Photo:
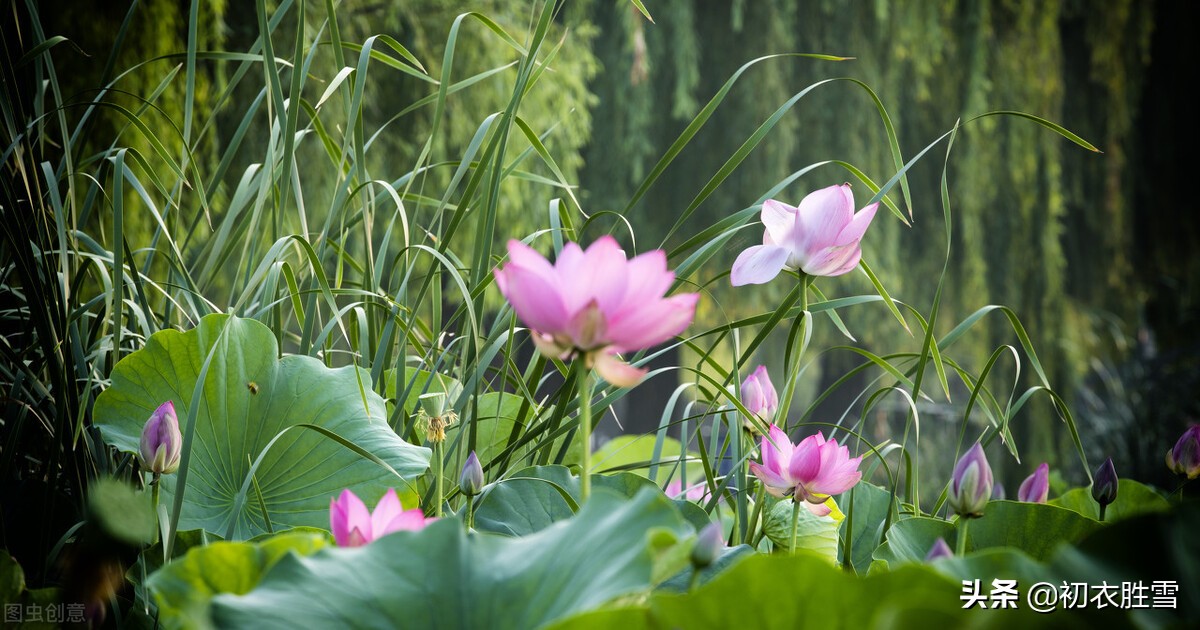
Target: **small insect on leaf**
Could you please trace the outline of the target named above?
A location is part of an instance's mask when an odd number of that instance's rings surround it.
[[[259,391],[259,385],[255,382],[251,381],[246,384],[248,389],[252,395],[257,395]]]

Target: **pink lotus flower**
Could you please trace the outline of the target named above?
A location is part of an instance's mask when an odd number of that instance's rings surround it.
[[[849,458],[847,447],[838,445],[836,440],[826,440],[821,433],[806,438],[794,446],[785,432],[771,423],[768,435],[763,437],[761,443],[762,463],[750,462],[750,471],[761,480],[767,492],[776,497],[793,496],[795,500],[804,500],[810,511],[819,516],[830,513],[830,509],[822,504],[831,497],[847,491],[861,479],[862,474],[858,469],[862,457]]]
[[[154,411],[144,426],[139,445],[139,460],[144,468],[156,474],[169,474],[175,472],[180,464],[182,448],[182,437],[176,413],[172,401],[165,401]]]
[[[1024,502],[1041,503],[1045,503],[1048,497],[1049,483],[1048,474],[1049,472],[1048,463],[1041,463],[1034,473],[1024,480],[1018,490],[1018,500]]]
[[[769,422],[773,417],[778,407],[778,397],[765,366],[760,365],[741,385],[740,394],[741,401],[747,410],[764,422]]]
[[[861,257],[860,242],[875,214],[879,203],[872,203],[855,214],[853,194],[848,184],[828,187],[808,194],[796,208],[774,200],[767,200],[762,206],[761,219],[765,227],[763,245],[750,247],[740,254],[732,267],[731,282],[733,286],[767,283],[784,269],[799,270],[813,276],[837,276],[848,272],[857,265]]]
[[[533,249],[516,240],[508,242],[509,263],[494,272],[498,287],[511,304],[519,318],[530,328],[535,344],[544,355],[562,359],[581,357],[609,383],[623,387],[634,386],[646,373],[619,360],[613,355],[648,348],[678,335],[692,322],[698,294],[684,294],[663,298],[676,276],[667,269],[665,252],[656,249],[628,260],[613,237],[605,235],[583,251],[577,243],[568,243],[553,265]]]
[[[703,501],[708,499],[709,495],[709,489],[706,483],[702,481],[689,487],[685,491],[680,480],[675,479],[668,484],[664,492],[669,498],[676,499],[684,498],[689,501]]]
[[[404,511],[394,489],[390,489],[378,503],[373,513],[369,512],[363,502],[349,489],[345,489],[337,500],[331,500],[330,508],[331,528],[337,545],[341,547],[354,547],[361,546],[392,532],[404,530],[419,530],[436,519],[426,518],[419,507]]]

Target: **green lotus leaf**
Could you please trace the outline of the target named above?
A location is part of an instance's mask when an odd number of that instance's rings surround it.
[[[211,600],[212,623],[221,628],[289,628],[306,627],[379,628],[395,627],[440,628],[536,629],[571,615],[594,609],[617,598],[647,593],[654,585],[653,577],[665,572],[657,566],[661,558],[674,559],[673,546],[688,544],[692,529],[661,493],[645,489],[630,501],[599,487],[576,516],[521,538],[465,531],[460,521],[445,518],[419,531],[400,531],[358,548],[327,548],[307,557],[289,555],[278,562],[253,590],[243,595],[221,594]]]
[[[556,522],[573,516],[581,496],[579,478],[562,466],[533,466],[514,472],[509,478],[490,486],[477,501],[474,524],[479,530],[521,536],[541,530]],[[592,475],[593,487],[607,489],[630,499],[645,488],[658,488],[646,478],[629,472],[610,475]],[[688,501],[678,500],[673,503],[682,516],[698,530],[710,522],[708,515],[699,507]]]
[[[290,552],[306,556],[330,544],[327,534],[296,530],[283,533],[258,542],[219,542],[191,548],[187,554],[152,574],[146,584],[156,596],[161,624],[167,628],[212,628],[208,608],[212,597],[221,593],[243,594],[254,588],[268,569]]]
[[[1167,511],[1170,506],[1169,502],[1155,490],[1145,485],[1129,479],[1120,479],[1118,483],[1118,491],[1116,499],[1106,510],[1106,521],[1117,521],[1141,514]],[[1048,502],[1052,505],[1058,505],[1094,519],[1099,519],[1099,506],[1092,497],[1090,488],[1075,488]]]
[[[1051,505],[1009,501],[990,501],[987,506],[983,517],[971,520],[968,527],[967,552],[1004,546],[1016,549],[1039,561],[1046,560],[1059,545],[1078,542],[1102,525],[1070,510]],[[940,519],[925,517],[917,517],[900,520],[888,530],[885,541],[872,556],[894,568],[899,564],[910,562],[922,562],[938,537],[942,537],[952,549],[956,548],[957,524]]]
[[[112,385],[98,397],[94,410],[95,423],[107,443],[124,452],[137,453],[142,427],[155,408],[166,400],[174,401],[183,433],[187,435],[189,412],[194,411],[196,421],[178,530],[201,529],[235,540],[298,526],[329,527],[329,500],[348,487],[371,506],[391,487],[396,487],[407,507],[415,506],[415,492],[406,479],[420,475],[428,466],[430,450],[406,443],[387,426],[383,399],[370,390],[368,373],[353,367],[330,369],[309,356],[280,357],[271,329],[256,321],[224,315],[209,315],[192,331],[163,330],[151,336],[144,347],[118,362],[111,375]],[[161,502],[171,506],[180,472],[162,476]],[[192,400],[200,374],[211,354],[211,360],[199,400]],[[253,479],[249,480],[251,464],[262,457]],[[391,467],[392,471],[363,456],[365,452]]]
[[[815,516],[807,508],[802,506],[798,513],[796,532],[796,549],[805,549],[825,558],[831,563],[837,563],[839,537],[838,533],[840,522],[831,515]],[[766,535],[780,549],[786,550],[790,548],[793,512],[793,501],[788,500],[776,502],[769,510],[765,519],[763,528]]]
[[[890,628],[1045,628],[1080,627],[1072,611],[1057,611],[1052,615],[1039,615],[1023,606],[1015,610],[963,610],[961,601],[962,585],[926,566],[908,565],[895,571],[860,578],[805,550],[795,555],[756,555],[743,559],[727,571],[687,594],[658,593],[642,602],[627,602],[578,615],[553,625],[554,630],[608,629],[635,630],[687,628],[752,628],[756,630],[807,628],[835,629]]]

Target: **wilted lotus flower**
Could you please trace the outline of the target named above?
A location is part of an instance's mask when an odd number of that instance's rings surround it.
[[[354,547],[361,546],[392,532],[404,530],[420,530],[435,519],[425,517],[420,507],[404,511],[394,489],[390,489],[378,503],[373,513],[369,512],[363,502],[350,489],[345,489],[337,500],[331,500],[330,512],[331,528],[337,545],[343,547]]]
[[[535,345],[546,356],[563,359],[580,356],[609,383],[623,387],[634,386],[646,373],[617,359],[614,354],[641,350],[665,341],[682,332],[693,320],[698,294],[682,294],[663,298],[676,276],[667,270],[665,253],[658,249],[627,259],[614,238],[604,235],[584,251],[575,243],[567,243],[553,265],[534,250],[517,240],[508,242],[509,264],[494,272],[498,287],[512,305],[517,315],[530,328]]]
[[[748,411],[762,421],[767,422],[771,421],[778,407],[778,397],[765,366],[760,365],[741,383],[740,398],[742,403]],[[754,425],[746,421],[746,427],[754,431]]]
[[[1200,425],[1193,425],[1184,432],[1172,449],[1167,452],[1166,457],[1167,466],[1175,473],[1185,475],[1190,479],[1194,479],[1200,475]]]
[[[482,489],[484,482],[484,474],[480,463],[476,455],[475,451],[471,451],[464,465],[460,475],[459,484],[460,491],[466,496],[471,497],[478,495]]]
[[[145,425],[140,440],[139,459],[144,468],[156,474],[170,474],[178,469],[181,455],[182,437],[172,400],[163,403],[154,411]]]
[[[827,187],[809,194],[796,208],[771,199],[763,203],[761,219],[765,227],[763,245],[750,247],[739,255],[731,270],[732,286],[767,283],[784,269],[799,270],[814,276],[837,276],[848,272],[857,265],[861,257],[860,241],[871,222],[878,206],[876,202],[855,213],[853,195],[848,184]]]
[[[722,551],[725,547],[722,528],[719,523],[712,522],[703,528],[699,533],[690,557],[692,564],[699,569],[709,566],[721,556]]]
[[[822,433],[810,436],[793,446],[786,433],[771,423],[768,435],[763,437],[761,443],[762,463],[750,462],[750,469],[762,482],[767,492],[776,497],[794,496],[797,501],[805,501],[805,507],[820,517],[830,512],[830,508],[822,504],[831,497],[847,491],[861,479],[862,473],[857,469],[862,457],[849,458],[847,447],[838,445],[835,439],[826,441]]]
[[[960,516],[968,518],[981,516],[992,491],[993,483],[992,471],[981,446],[977,441],[970,450],[960,458],[954,469],[948,497],[949,506]]]
[[[1018,491],[1018,500],[1023,502],[1040,503],[1045,503],[1047,499],[1049,487],[1048,470],[1048,463],[1042,463],[1035,471],[1035,472],[1023,481]]]
[[[1096,471],[1093,479],[1092,496],[1102,509],[1116,500],[1119,482],[1113,463],[1110,456]]]
[[[926,562],[932,562],[938,559],[953,557],[953,553],[944,539],[945,538],[939,537],[932,546],[925,559]]]

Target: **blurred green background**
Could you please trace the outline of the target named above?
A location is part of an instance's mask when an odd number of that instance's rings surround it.
[[[845,160],[881,184],[895,171],[878,111],[866,92],[847,81],[818,86],[786,114],[767,138],[673,236],[667,232],[713,172],[786,100],[822,78],[852,77],[871,85],[889,111],[907,160],[963,118],[993,110],[1021,110],[1058,122],[1102,149],[1093,154],[1040,127],[1007,117],[977,121],[960,132],[948,168],[954,240],[937,329],[942,335],[983,304],[1006,304],[1019,314],[1054,384],[1073,407],[1092,461],[1112,455],[1123,475],[1167,486],[1161,453],[1198,413],[1197,314],[1200,226],[1190,205],[1191,152],[1197,132],[1192,105],[1180,92],[1186,64],[1195,58],[1196,4],[1179,0],[1035,1],[650,1],[651,24],[625,0],[575,0],[558,15],[551,38],[563,44],[546,79],[554,88],[534,90],[522,105],[522,115],[550,131],[544,141],[593,221],[587,240],[609,230],[638,251],[674,243],[741,209],[792,173],[821,160]],[[944,149],[940,145],[910,171],[912,228],[881,211],[864,241],[864,257],[895,297],[927,313],[946,252],[939,187]],[[437,76],[450,23],[462,10],[479,10],[513,33],[525,32],[536,13],[528,2],[346,1],[337,10],[344,39],[357,42],[380,32],[396,38]],[[430,92],[428,86],[402,73],[373,69],[364,126],[378,146],[367,154],[372,174],[393,180],[411,168],[429,131],[431,108],[388,122],[396,113]],[[39,2],[46,31],[65,35],[79,47],[59,52],[73,70],[60,76],[63,93],[83,102],[99,82],[128,3]],[[114,64],[119,70],[167,54],[132,71],[122,89],[143,95],[155,90],[186,44],[189,3],[169,0],[141,1]],[[637,241],[617,216],[656,160],[733,72],[753,58],[780,52],[812,52],[854,57],[841,63],[789,57],[756,64],[734,88],[712,121],[627,216]],[[697,316],[704,327],[769,309],[784,294],[784,282],[734,292],[717,272],[760,235],[751,227],[693,281],[708,293]],[[1042,459],[1076,466],[1064,428],[1044,400],[1028,405],[1018,421],[1025,463],[999,463],[1001,477],[1011,489]],[[511,70],[475,86],[468,98],[451,99],[435,155],[460,155],[483,119],[504,107],[511,90]],[[199,50],[247,50],[258,34],[254,2],[201,2]],[[519,237],[546,227],[547,187],[518,179],[505,184],[499,233]],[[877,352],[912,351],[920,346],[881,308],[858,308],[843,315],[861,347]],[[232,66],[201,58],[196,89],[197,120],[214,110],[217,138],[232,138],[245,111],[215,103]],[[455,75],[463,77],[513,61],[511,49],[469,21],[458,41]],[[921,403],[923,447],[934,452],[953,444],[968,392],[959,389],[950,402]],[[675,383],[661,377],[638,388],[617,409],[627,430],[653,428]],[[956,356],[981,366],[998,345],[1018,343],[1003,317],[994,316],[955,345]],[[834,349],[821,355],[798,389],[798,410],[862,358]],[[170,83],[143,122],[178,145],[184,83]],[[844,169],[826,164],[789,185],[777,198],[794,204],[811,190],[852,179]],[[268,135],[251,126],[238,157],[223,170],[226,199]],[[832,422],[853,406],[866,381],[853,380],[825,401],[813,418]],[[867,426],[874,440],[895,434],[906,410],[897,398],[894,408],[878,407]],[[309,168],[301,181],[306,199],[324,200],[337,181],[334,169]],[[868,279],[856,272],[820,286],[831,297],[872,293]],[[148,242],[152,219],[131,214],[125,229],[131,243]],[[848,343],[826,320],[818,320],[815,348]],[[778,344],[767,344],[757,359],[782,375],[783,330]],[[126,123],[100,111],[92,138],[111,138]],[[1006,394],[1014,377],[1010,361],[992,375],[994,391]],[[319,142],[299,147],[298,162],[326,160]],[[239,84],[233,103],[252,103],[260,81]],[[450,174],[446,169],[431,173],[426,194],[438,196]],[[193,157],[219,167],[215,142]],[[283,25],[274,44],[288,52],[293,28]],[[121,141],[137,148],[144,138],[125,132]],[[338,69],[314,66],[313,75],[331,78]],[[308,221],[319,222],[323,208],[313,203]],[[855,186],[860,207],[870,192]],[[689,356],[673,355],[663,362],[689,362]],[[311,11],[315,30],[323,13]]]

